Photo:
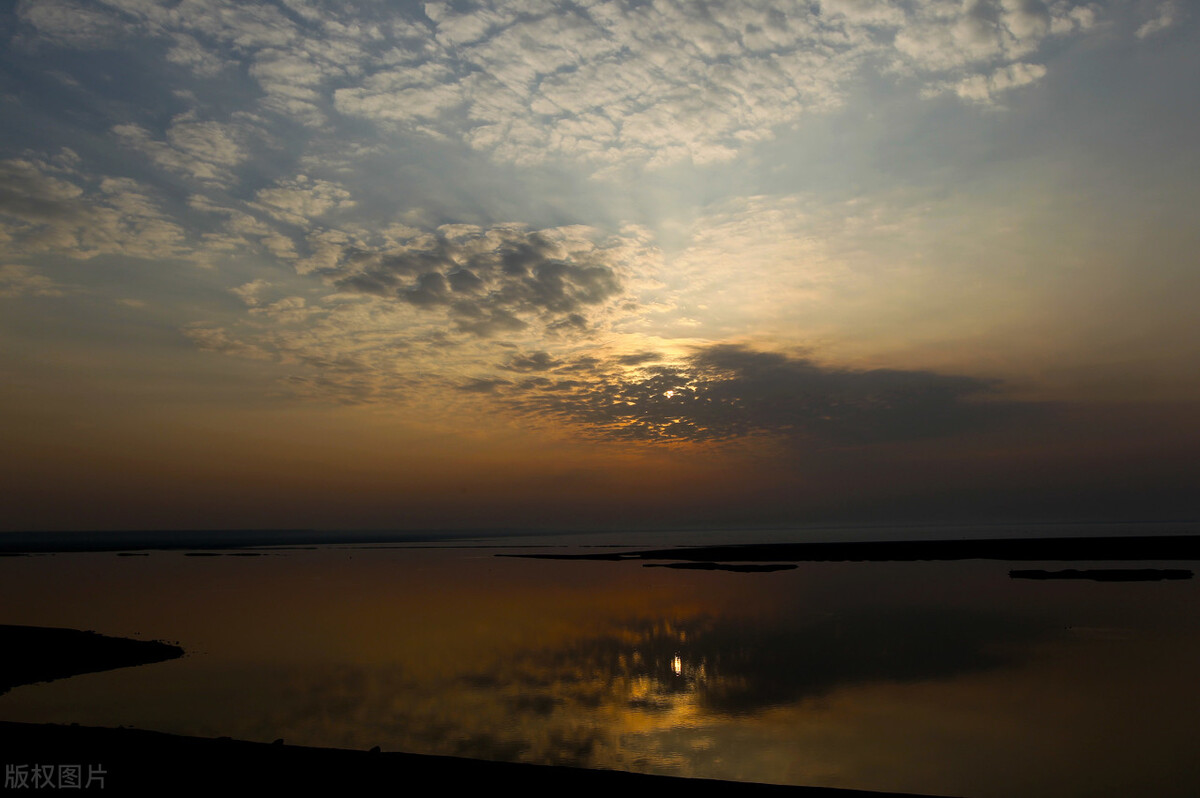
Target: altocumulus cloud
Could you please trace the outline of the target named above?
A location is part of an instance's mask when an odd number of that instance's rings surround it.
[[[1030,61],[1047,38],[1074,34],[1093,25],[1095,12],[1086,4],[1024,0],[977,0],[961,4],[922,1],[900,4],[831,0],[816,4],[805,0],[686,3],[579,2],[570,4],[528,0],[520,2],[425,3],[433,47],[423,47],[420,67],[407,62],[369,70],[358,84],[334,91],[334,106],[343,114],[456,137],[500,160],[529,164],[557,156],[593,163],[600,171],[619,165],[663,166],[679,162],[708,163],[733,159],[748,145],[772,136],[771,129],[841,105],[862,68],[917,78],[927,94],[950,93],[988,104],[999,94],[1043,77],[1044,66]]]
[[[458,225],[441,228],[434,235],[420,235],[389,251],[370,253],[349,253],[326,275],[340,291],[372,294],[400,301],[422,310],[443,312],[457,331],[488,337],[522,330],[536,322],[548,330],[585,329],[588,323],[586,314],[619,295],[622,287],[610,251],[580,235],[578,230],[529,231],[515,226],[501,226],[488,229]]]
[[[63,48],[94,49],[125,47],[136,41],[202,80],[225,74],[246,76],[258,88],[253,113],[276,115],[325,134],[349,118],[368,120],[380,129],[459,141],[504,163],[531,164],[556,159],[577,162],[600,174],[616,168],[727,161],[807,114],[824,112],[844,104],[865,71],[913,81],[926,95],[949,93],[973,102],[993,103],[999,95],[1043,78],[1045,44],[1094,27],[1099,5],[1068,0],[1001,0],[878,2],[859,0],[757,0],[637,3],[608,0],[471,0],[398,10],[376,4],[288,0],[283,4],[201,0],[108,0],[94,4],[42,0],[21,3],[18,16],[44,41]],[[186,114],[173,122],[164,142],[132,122],[113,131],[165,168],[218,184],[229,182],[228,167],[244,161],[251,120],[205,120]],[[1167,12],[1142,26],[1145,35],[1171,24]]]
[[[55,254],[81,259],[104,255],[187,258],[193,254],[185,232],[159,206],[153,189],[132,179],[98,176],[79,169],[79,157],[66,147],[50,159],[31,155],[0,161],[0,254],[10,258]]]
[[[292,388],[355,402],[390,401],[417,388],[451,387],[474,393],[502,393],[513,384],[496,375],[561,370],[571,365],[545,349],[587,350],[625,314],[631,313],[630,285],[637,282],[634,262],[647,256],[647,244],[635,228],[622,235],[604,236],[589,228],[577,226],[534,230],[518,225],[475,226],[449,225],[430,230],[394,226],[381,238],[360,237],[333,230],[322,231],[308,258],[286,255],[309,280],[310,296],[286,295],[284,287],[259,278],[230,290],[246,305],[245,315],[230,322],[193,324],[184,331],[201,348],[235,356],[277,361],[306,371],[288,382]],[[447,375],[475,374],[467,384]],[[510,353],[504,364],[494,364],[498,352]]]

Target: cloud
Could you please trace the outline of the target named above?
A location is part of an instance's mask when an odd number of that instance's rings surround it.
[[[252,307],[259,306],[262,302],[261,293],[270,287],[270,283],[263,279],[257,279],[229,290],[241,299],[247,306]]]
[[[306,175],[300,175],[292,179],[280,181],[273,187],[260,190],[256,196],[258,201],[253,207],[263,210],[276,219],[298,226],[306,226],[315,219],[333,210],[344,210],[354,207],[355,203],[351,198],[350,192],[340,185],[329,181],[318,179],[310,180]]]
[[[214,201],[205,195],[199,194],[190,196],[187,203],[193,210],[226,217],[218,229],[203,234],[204,252],[208,255],[233,255],[257,244],[270,255],[284,262],[299,262],[300,254],[293,239],[282,233],[270,224],[236,207]],[[262,209],[256,205],[243,205],[255,209]]]
[[[150,0],[105,0],[105,4],[118,10],[137,23],[144,32],[158,35],[184,30],[242,52],[250,52],[269,47],[283,47],[295,42],[301,33],[299,27],[280,9],[268,3],[244,3],[233,0],[185,0],[179,3]]]
[[[161,210],[150,188],[127,178],[100,177],[81,173],[75,166],[78,160],[69,149],[54,158],[28,157],[0,161],[0,252],[12,258],[48,252],[83,259],[109,253],[137,257],[190,257],[193,253],[183,229]]]
[[[995,399],[996,384],[973,377],[891,369],[856,371],[822,366],[806,358],[759,351],[732,344],[713,344],[697,350],[683,365],[642,364],[632,369],[617,359],[600,368],[600,374],[564,392],[527,384],[507,396],[514,407],[525,412],[553,416],[585,427],[600,435],[638,441],[717,441],[759,435],[785,440],[851,445],[944,436],[986,428],[1024,408]]]
[[[70,289],[36,272],[31,268],[20,264],[1,264],[0,269],[0,298],[14,298],[24,296],[35,296],[52,297],[61,296]]]
[[[0,213],[33,222],[41,222],[55,220],[71,213],[74,207],[74,201],[83,194],[83,189],[75,183],[55,175],[59,171],[47,163],[24,158],[0,161]]]
[[[111,47],[128,33],[119,17],[108,10],[94,3],[78,3],[67,0],[24,0],[17,6],[17,15],[24,22],[35,27],[42,36],[60,45],[89,49]]]
[[[195,197],[192,206],[226,216],[221,247],[270,246],[307,281],[303,304],[266,310],[287,297],[253,281],[233,290],[250,305],[241,323],[219,322],[226,334],[320,379],[303,385],[357,401],[391,401],[401,386],[424,385],[423,391],[486,386],[498,405],[521,414],[564,420],[599,435],[640,440],[720,440],[766,434],[841,444],[949,434],[983,427],[1014,411],[988,381],[924,372],[848,372],[792,357],[777,365],[775,385],[762,376],[761,358],[784,357],[744,349],[742,365],[710,343],[763,331],[763,341],[782,319],[799,336],[820,337],[836,293],[830,282],[848,282],[863,252],[899,233],[919,203],[878,204],[854,201],[817,209],[802,198],[754,197],[720,204],[689,228],[690,244],[667,258],[647,232],[633,227],[608,237],[584,226],[535,229],[518,224],[373,227],[358,225],[351,216],[337,220],[341,227],[320,228],[313,213],[307,216],[307,237],[278,233],[288,206],[304,215],[311,180],[276,182],[272,217],[265,202],[247,203],[261,218]],[[906,238],[897,245],[903,252],[915,248]],[[801,308],[808,327],[796,327]],[[830,356],[855,356],[843,348]]]
[[[495,392],[499,387],[511,384],[509,381],[499,380],[472,379],[458,387],[458,390],[469,393],[475,393],[490,394]]]
[[[1062,0],[971,0],[961,3],[927,0],[903,4],[857,0],[744,0],[695,4],[584,0],[580,3],[479,0],[463,3],[425,3],[422,14],[353,3],[276,5],[215,0],[108,0],[100,8],[47,0],[20,6],[21,18],[44,38],[62,46],[95,47],[136,36],[157,41],[166,60],[206,79],[243,70],[259,86],[253,112],[283,115],[313,129],[325,129],[340,116],[370,120],[385,128],[459,141],[502,162],[536,164],[551,160],[576,162],[601,175],[625,168],[727,162],[783,127],[845,104],[867,72],[914,79],[925,94],[949,92],[981,104],[1041,77],[1046,67],[1033,68],[1048,39],[1084,32],[1096,19],[1093,5]],[[196,120],[192,131],[178,130],[166,146],[141,129],[125,125],[118,132],[168,168],[208,180],[223,179],[203,166],[227,168],[230,162],[192,151],[204,138],[230,151],[230,131]],[[1140,38],[1171,24],[1173,6],[1137,31]]]
[[[619,356],[615,359],[618,364],[625,366],[635,366],[662,359],[660,354],[652,352],[640,352],[634,354]]]
[[[1134,34],[1140,40],[1156,34],[1172,26],[1176,21],[1178,13],[1178,6],[1176,2],[1165,2],[1160,5],[1157,15],[1140,26]]]
[[[306,287],[285,295],[283,281],[260,278],[229,288],[247,307],[241,320],[203,323],[184,330],[203,349],[239,357],[270,359],[297,369],[287,382],[292,390],[348,402],[393,402],[419,386],[426,395],[440,391],[445,396],[504,392],[521,383],[508,379],[513,373],[534,376],[554,371],[576,369],[585,359],[576,353],[569,362],[556,352],[586,349],[623,314],[627,314],[629,276],[645,253],[646,242],[637,235],[600,236],[594,229],[572,226],[534,230],[518,224],[491,226],[447,225],[431,230],[398,225],[367,231],[354,227],[318,230],[307,237],[308,252],[281,251],[279,257],[292,263]],[[191,207],[227,217],[207,248],[224,250],[257,241],[267,246],[274,227],[248,214],[194,195]],[[547,390],[572,388],[568,379],[544,383]]]
[[[521,330],[535,324],[544,329],[586,325],[586,316],[602,309],[622,292],[615,243],[597,245],[578,229],[562,228],[532,231],[516,226],[499,226],[488,229],[448,225],[432,235],[421,234],[390,249],[368,253],[347,248],[324,276],[343,292],[369,294],[397,300],[422,310],[443,314],[456,330],[485,338]]]
[[[251,139],[261,133],[254,124],[241,121],[222,122],[198,120],[193,111],[173,117],[165,132],[165,141],[154,138],[149,131],[137,124],[126,123],[113,126],[112,131],[122,143],[143,153],[161,168],[205,182],[220,185],[230,185],[234,179],[234,169],[251,158]]]
[[[173,44],[166,54],[167,61],[171,63],[189,68],[197,76],[208,78],[215,77],[233,64],[223,59],[192,36],[184,33],[179,33],[172,36]]]
[[[960,97],[973,102],[988,104],[995,102],[1000,94],[1014,88],[1031,84],[1041,79],[1046,73],[1046,67],[1036,64],[1016,63],[1002,67],[987,75],[972,75],[953,84],[939,87],[931,87],[927,93],[934,94],[948,90],[952,91]]]
[[[259,108],[284,115],[311,126],[323,125],[328,84],[358,72],[358,65],[370,61],[381,65],[395,61],[395,45],[411,38],[411,25],[398,19],[383,27],[372,20],[372,10],[292,4],[288,13],[269,3],[246,3],[229,0],[186,0],[180,3],[137,0],[105,0],[106,9],[79,6],[60,0],[24,4],[21,18],[36,29],[42,38],[61,45],[80,47],[105,47],[137,35],[164,43],[166,62],[190,69],[199,78],[212,78],[243,65],[262,91]],[[391,33],[390,47],[381,47],[382,28]]]
[[[255,360],[268,360],[273,359],[270,353],[255,345],[244,342],[229,335],[225,329],[201,323],[187,325],[183,330],[184,334],[194,342],[200,349],[234,355]]]
[[[842,105],[868,64],[901,75],[914,75],[932,94],[965,85],[959,94],[979,103],[1041,77],[1045,69],[1025,63],[1048,36],[1075,34],[1089,26],[1089,8],[1072,3],[1031,0],[973,0],[959,6],[935,1],[900,5],[855,0],[828,0],[819,6],[797,2],[707,3],[700,9],[675,3],[631,4],[596,1],[567,6],[542,2],[519,10],[507,3],[425,4],[438,48],[430,59],[417,66],[369,72],[360,84],[337,90],[334,103],[341,113],[460,139],[502,161],[529,164],[555,157],[583,161],[602,171],[621,165],[665,166],[681,162],[701,164],[730,160],[754,142],[771,137],[773,129]],[[987,93],[974,87],[982,79]]]
[[[548,370],[562,364],[562,361],[556,359],[546,352],[542,351],[526,355],[517,355],[509,359],[504,365],[505,369],[521,372],[539,372]]]

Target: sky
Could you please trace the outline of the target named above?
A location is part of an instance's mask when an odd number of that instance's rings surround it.
[[[25,0],[0,10],[0,477],[4,529],[233,528],[560,528],[1198,518],[1200,435],[1199,208],[1200,22],[1188,4],[1171,0],[948,0],[379,2],[176,0]]]

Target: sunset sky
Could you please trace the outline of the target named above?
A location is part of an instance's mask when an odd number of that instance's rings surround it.
[[[1200,484],[1200,18],[1188,2],[1031,0],[636,2],[534,0],[434,3],[190,0],[31,0],[0,10],[0,529],[609,527],[803,523],[1199,518]]]

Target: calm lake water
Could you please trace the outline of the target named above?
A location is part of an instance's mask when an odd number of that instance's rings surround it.
[[[969,796],[1058,795],[1196,795],[1200,790],[1194,731],[1200,712],[1200,585],[1197,580],[1123,583],[1010,580],[1009,568],[1121,567],[1123,563],[1010,563],[994,561],[887,563],[802,563],[793,571],[748,574],[644,568],[641,563],[496,558],[494,554],[595,552],[594,545],[662,546],[721,537],[627,535],[527,538],[398,547],[317,547],[246,557],[157,552],[144,557],[89,553],[0,558],[0,623],[71,627],[112,635],[177,641],[188,653],[180,660],[20,687],[0,698],[0,720],[141,727],[177,733],[313,745],[436,753],[702,777]],[[1196,568],[1196,563],[1139,563],[1135,567]],[[754,540],[788,539],[781,531]]]

